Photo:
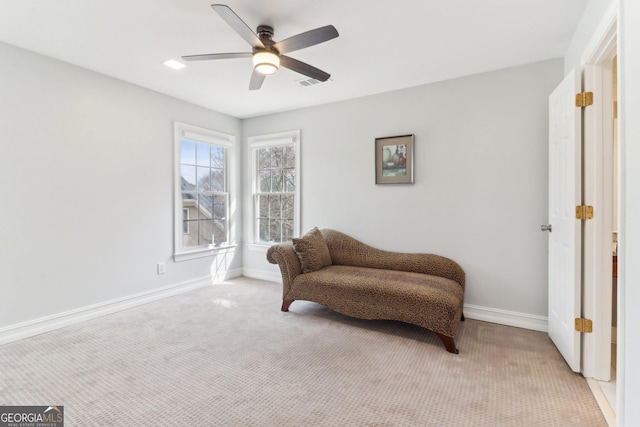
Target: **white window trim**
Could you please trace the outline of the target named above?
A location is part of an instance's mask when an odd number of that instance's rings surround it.
[[[263,242],[259,240],[259,231],[256,226],[255,215],[256,217],[255,195],[257,188],[257,166],[256,151],[261,148],[287,144],[293,144],[296,154],[295,165],[296,169],[294,201],[294,216],[293,233],[294,237],[300,236],[300,205],[301,195],[300,143],[300,130],[282,132],[248,137],[249,161],[249,167],[251,172],[251,242],[247,245],[249,250],[254,250],[261,251],[276,243]]]
[[[236,205],[237,195],[235,179],[236,174],[235,167],[236,163],[235,142],[235,136],[179,122],[174,122],[174,262],[178,262],[210,256],[226,251],[237,246],[235,236],[235,216],[231,210]],[[204,142],[221,146],[226,149],[225,172],[226,188],[229,198],[227,206],[228,230],[227,243],[219,246],[213,246],[183,249],[180,243],[183,237],[183,232],[182,220],[183,216],[180,162],[180,142],[182,138],[187,138],[192,140]]]

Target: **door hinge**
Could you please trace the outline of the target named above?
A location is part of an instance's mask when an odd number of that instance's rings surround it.
[[[580,318],[576,318],[575,321],[575,329],[577,332],[584,333],[592,333],[592,320],[590,319]]]
[[[584,92],[576,94],[576,107],[584,107],[589,106],[593,104],[593,92]]]
[[[576,219],[583,220],[593,219],[593,206],[586,205],[582,205],[580,206],[576,206]]]

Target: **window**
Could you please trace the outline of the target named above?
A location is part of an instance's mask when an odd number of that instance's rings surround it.
[[[299,235],[299,143],[300,135],[299,130],[277,134],[249,137],[249,146],[251,155],[253,176],[253,204],[254,242],[260,244],[283,242]]]
[[[183,234],[189,234],[189,209],[187,208],[183,208]]]
[[[182,124],[176,123],[176,230],[175,253],[204,251],[229,244],[229,206],[228,159],[233,147],[233,137],[204,129]]]

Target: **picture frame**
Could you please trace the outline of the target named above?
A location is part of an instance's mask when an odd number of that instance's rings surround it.
[[[377,138],[375,140],[375,164],[376,184],[414,184],[414,134]]]

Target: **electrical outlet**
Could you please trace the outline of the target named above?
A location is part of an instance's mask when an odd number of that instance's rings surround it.
[[[166,270],[165,267],[165,263],[163,262],[159,262],[157,265],[157,274],[160,275],[165,274]]]

